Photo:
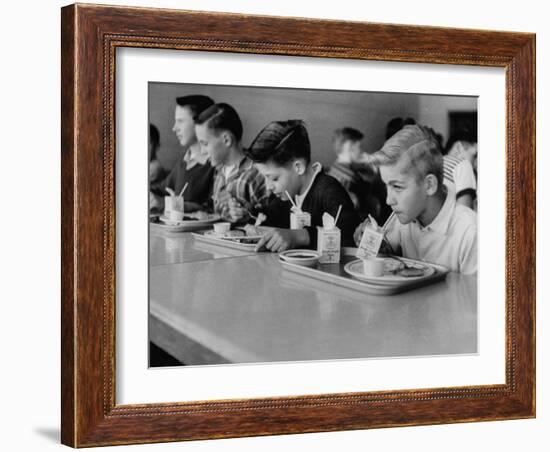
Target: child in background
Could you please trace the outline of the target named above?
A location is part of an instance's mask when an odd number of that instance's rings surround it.
[[[477,214],[472,210],[456,203],[454,194],[448,194],[443,182],[443,158],[437,141],[429,129],[415,125],[408,125],[396,133],[386,142],[381,150],[372,155],[373,163],[379,165],[381,176],[387,188],[387,202],[394,212],[385,227],[386,240],[393,251],[406,257],[448,266],[452,271],[468,274],[477,273]],[[355,239],[358,244],[368,220],[356,229]]]
[[[341,246],[353,246],[353,232],[359,222],[359,218],[346,191],[338,181],[322,172],[321,163],[311,163],[311,155],[309,138],[303,120],[290,120],[273,122],[267,125],[254,140],[247,152],[248,156],[255,162],[255,166],[265,178],[268,190],[286,202],[289,196],[305,212],[311,214],[311,226],[295,230],[280,228],[269,230],[258,243],[257,250],[263,247],[274,252],[280,252],[288,249],[302,247],[317,248],[317,226],[322,226],[322,215],[326,212],[335,217],[340,206],[342,205],[338,225],[341,231]],[[290,215],[290,209],[285,215]]]
[[[361,178],[352,167],[352,164],[359,161],[361,154],[361,142],[364,136],[360,131],[349,127],[346,127],[335,130],[333,140],[333,149],[337,156],[336,160],[328,171],[328,174],[338,180],[347,191],[355,206],[359,207],[359,199],[356,193],[357,187],[361,182]]]
[[[461,130],[452,136],[447,144],[447,153],[444,157],[444,182],[455,194],[458,203],[474,209],[476,208],[477,194],[477,138],[473,134],[466,130]]]
[[[158,129],[154,124],[149,124],[149,145],[148,149],[149,157],[149,182],[150,186],[155,184],[161,181],[166,177],[166,172],[157,158],[157,152],[160,146],[160,135]]]
[[[338,157],[329,170],[327,174],[338,180],[348,192],[362,220],[371,215],[382,224],[389,215],[384,202],[385,196],[385,188],[381,180],[377,169],[370,164],[365,162],[367,155],[362,149],[361,145],[364,135],[358,130],[348,127],[335,130],[333,140],[333,149]]]
[[[224,103],[219,103],[211,106],[200,114],[195,121],[195,132],[202,150],[209,156],[211,164],[216,167],[212,197],[214,205],[214,211],[219,214],[225,219],[232,222],[244,222],[248,220],[249,213],[262,203],[266,197],[265,181],[263,177],[253,165],[252,161],[245,156],[241,143],[243,128],[240,117],[233,107]],[[243,207],[244,213],[238,217],[232,216],[229,207],[231,203],[237,203]]]

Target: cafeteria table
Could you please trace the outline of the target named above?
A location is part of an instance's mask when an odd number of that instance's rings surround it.
[[[152,342],[187,365],[399,357],[477,353],[477,277],[450,272],[443,281],[395,295],[374,295],[320,281],[315,281],[282,268],[275,253],[233,250],[196,241],[192,233],[170,233],[150,231],[149,282],[149,337]]]

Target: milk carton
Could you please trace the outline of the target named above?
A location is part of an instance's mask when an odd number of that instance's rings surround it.
[[[322,218],[323,222],[323,227],[317,226],[317,250],[320,256],[319,261],[321,263],[340,263],[341,233],[340,229],[336,227],[334,218],[329,213],[324,213]]]
[[[311,215],[307,212],[305,212],[300,209],[292,208],[290,216],[290,229],[301,229],[311,226]]]
[[[384,235],[383,229],[377,225],[376,221],[369,216],[370,220],[365,228],[357,251],[356,256],[361,259],[367,259],[377,256],[381,246]]]
[[[184,216],[184,200],[183,196],[165,196],[165,204],[164,213],[165,217],[171,220],[181,221]]]

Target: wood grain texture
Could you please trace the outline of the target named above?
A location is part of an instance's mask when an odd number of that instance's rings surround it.
[[[72,4],[62,9],[62,443],[76,447],[291,433],[534,417],[535,413],[535,36],[530,34],[301,19]],[[124,46],[361,59],[506,67],[507,124],[506,301],[506,385],[466,387],[205,402],[115,406],[115,221],[114,122],[115,50]]]

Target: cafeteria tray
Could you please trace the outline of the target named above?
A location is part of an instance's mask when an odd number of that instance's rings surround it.
[[[294,274],[303,276],[305,280],[317,283],[330,284],[361,292],[378,295],[391,295],[407,291],[438,282],[445,279],[449,269],[440,265],[404,258],[398,258],[404,262],[413,264],[417,263],[434,268],[433,273],[421,278],[417,278],[404,281],[396,281],[392,284],[383,284],[372,282],[363,281],[355,278],[348,274],[344,269],[347,264],[357,259],[356,254],[357,248],[343,248],[341,251],[341,262],[333,264],[317,264],[313,267],[307,267],[286,262],[280,259],[283,269]]]

